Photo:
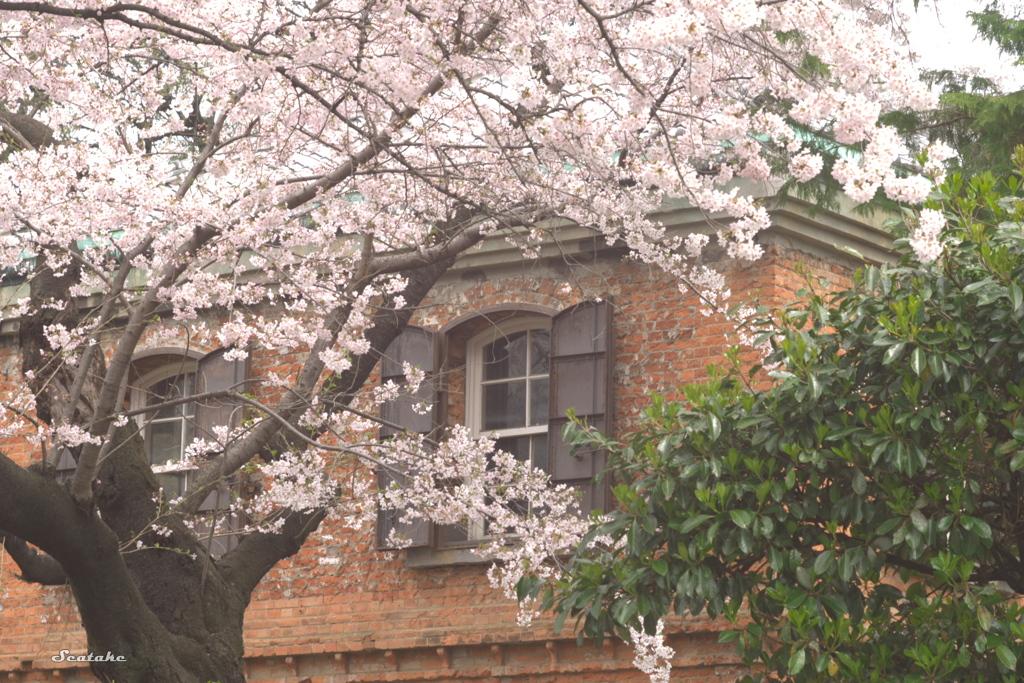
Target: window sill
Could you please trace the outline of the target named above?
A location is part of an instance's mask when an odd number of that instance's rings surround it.
[[[467,565],[478,565],[488,563],[492,561],[474,552],[472,548],[449,548],[439,549],[424,547],[422,548],[411,548],[406,551],[405,564],[406,568],[421,569]]]

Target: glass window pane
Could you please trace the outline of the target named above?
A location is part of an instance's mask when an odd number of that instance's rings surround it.
[[[525,331],[507,335],[486,346],[484,350],[484,381],[525,376],[526,372],[527,340],[529,335]]]
[[[508,382],[483,386],[483,427],[484,431],[500,429],[521,427],[525,426],[526,418],[526,381],[521,381]]]
[[[151,423],[146,430],[147,451],[151,464],[163,464],[170,460],[178,460],[181,456],[182,450],[181,437],[182,425],[180,420],[171,420],[165,422]]]
[[[158,405],[167,400],[168,395],[174,391],[174,382],[169,378],[158,382],[150,386],[147,391],[148,393],[147,405],[150,406]],[[175,411],[171,408],[164,408],[157,412],[154,417],[157,419],[164,418],[173,417]]]
[[[193,373],[189,373],[184,377],[186,388],[185,396],[193,396],[196,392],[195,381],[196,383],[196,375]],[[185,416],[192,416],[195,412],[195,403],[191,402],[179,407],[179,409]],[[188,441],[192,441],[190,437]]]
[[[549,330],[533,330],[531,333],[531,374],[545,374],[549,372],[549,356],[550,334]]]
[[[518,460],[522,462],[528,462],[530,457],[530,437],[526,436],[520,437],[509,437],[500,439],[496,441],[495,449],[510,453]]]
[[[529,511],[529,502],[525,499],[515,499],[510,502],[509,507],[517,516],[523,517],[527,515]],[[512,529],[508,529],[508,531],[512,531]]]
[[[160,487],[163,488],[165,496],[170,499],[176,498],[184,495],[186,487],[187,477],[186,473],[162,473],[156,475]]]
[[[548,456],[547,452],[548,448],[548,438],[547,434],[541,434],[531,437],[532,443],[532,458],[534,467],[545,472],[549,472]]]
[[[440,541],[442,545],[457,544],[467,543],[470,539],[469,534],[469,527],[468,522],[461,525],[444,525],[439,527],[440,531]]]
[[[530,380],[530,416],[529,425],[532,426],[547,424],[549,416],[548,414],[549,398],[549,378],[545,377],[540,379]]]
[[[186,375],[173,376],[155,383],[147,389],[147,406],[158,405],[166,401],[180,398],[194,394],[195,375],[190,373]],[[189,403],[181,406],[163,408],[156,413],[155,419],[175,417],[183,414],[191,416],[194,412],[194,404]]]

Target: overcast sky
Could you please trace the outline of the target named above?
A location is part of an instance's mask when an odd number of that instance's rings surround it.
[[[973,25],[966,15],[967,11],[979,11],[987,5],[990,0],[921,0],[919,10],[914,10],[912,0],[903,0],[903,10],[909,18],[908,26],[912,49],[919,54],[923,67],[956,69],[968,66],[975,66],[988,76],[999,76],[1002,80],[1004,89],[1011,90],[1024,87],[1024,66],[1016,67],[1012,65],[1012,59],[1001,55],[995,47],[987,41],[978,39]],[[1015,3],[1005,3],[1012,7]]]

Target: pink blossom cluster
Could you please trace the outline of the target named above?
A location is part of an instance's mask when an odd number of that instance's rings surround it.
[[[943,142],[939,141],[931,144],[925,148],[924,153],[926,160],[923,169],[923,175],[933,179],[935,183],[942,183],[945,178],[945,167],[944,162],[954,157],[956,153],[952,148]]]
[[[674,649],[664,644],[664,626],[663,621],[659,621],[655,635],[650,635],[643,631],[630,628],[629,631],[635,650],[634,665],[641,671],[650,676],[651,683],[669,683],[671,670],[671,660],[675,655]]]
[[[789,170],[793,177],[800,182],[807,182],[814,178],[821,172],[824,162],[820,155],[808,152],[804,152],[793,157],[789,164]]]
[[[943,247],[939,235],[946,225],[946,219],[941,211],[928,208],[920,210],[917,228],[913,231],[910,241],[910,245],[918,259],[925,264],[933,262],[941,256]]]

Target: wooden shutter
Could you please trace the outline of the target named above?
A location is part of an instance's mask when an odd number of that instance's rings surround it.
[[[214,391],[233,390],[243,394],[246,390],[247,368],[248,364],[246,360],[229,360],[225,358],[225,351],[221,350],[208,355],[198,362],[197,381],[197,393],[201,394]],[[227,426],[233,429],[241,424],[243,410],[241,404],[229,398],[203,399],[196,402],[195,420],[196,424],[195,437],[213,442],[219,441],[213,432],[214,427]]]
[[[552,482],[574,487],[582,491],[581,512],[588,515],[592,510],[607,509],[609,498],[607,484],[595,484],[593,479],[605,467],[606,451],[581,451],[573,455],[570,446],[562,441],[562,430],[567,421],[566,412],[573,408],[577,417],[607,435],[611,429],[611,375],[613,360],[612,306],[607,301],[595,302],[582,303],[558,313],[552,320],[550,360],[549,451]]]
[[[229,360],[225,358],[225,351],[221,350],[210,354],[198,361],[196,394],[224,390],[232,390],[245,393],[249,366],[247,360]],[[241,424],[244,410],[242,404],[230,398],[216,398],[197,401],[195,405],[195,438],[219,443],[213,427],[237,428]],[[237,496],[241,495],[242,477],[238,473],[218,484],[217,488],[209,494],[200,506],[198,511],[212,514],[219,509],[218,518],[222,518],[226,510]],[[237,546],[239,538],[235,535],[213,537],[209,550],[215,556],[220,556]],[[240,529],[244,523],[237,513],[231,513],[227,526],[231,529]],[[209,526],[201,521],[196,527],[196,533],[201,541],[206,542]]]
[[[71,452],[68,448],[64,448],[61,453],[61,457],[56,465],[56,481],[61,484],[69,483],[72,479],[77,468],[77,464]]]
[[[403,363],[408,362],[411,366],[420,368],[427,375],[414,395],[402,395],[396,400],[384,402],[380,408],[381,419],[410,432],[427,435],[433,431],[438,413],[436,358],[436,334],[432,331],[416,327],[408,327],[392,341],[385,352],[380,364],[381,384],[391,381],[400,386],[406,385]],[[430,525],[426,520],[418,519],[411,522],[401,520],[401,510],[378,510],[378,520],[376,533],[377,547],[382,550],[392,548],[388,541],[392,531],[411,541],[410,547],[422,547],[430,544]],[[380,470],[377,475],[379,488],[384,489],[396,482],[402,486],[404,476]],[[393,436],[401,431],[395,427],[382,425],[379,433],[382,439]],[[425,415],[419,413],[412,408],[421,401],[433,405]]]
[[[412,396],[404,394],[396,400],[381,404],[380,415],[382,420],[401,426],[402,430],[425,435],[430,433],[434,426],[434,409],[422,415],[412,408],[417,404],[423,402],[436,406],[434,386],[435,382],[435,332],[417,327],[407,327],[388,347],[380,363],[381,384],[391,381],[400,386],[406,385],[403,362],[408,362],[411,366],[420,368],[426,375],[417,392]],[[395,435],[400,430],[387,426],[381,426],[380,436],[384,438]]]
[[[238,531],[244,526],[245,520],[242,513],[227,510],[238,495],[241,495],[240,478],[237,474],[218,485],[206,498],[199,508],[199,512],[212,515],[216,514],[216,519],[222,523],[227,515],[227,525],[221,524],[222,529],[226,526],[229,531]],[[210,540],[209,551],[213,556],[218,557],[235,548],[239,542],[239,536],[235,534],[215,536]],[[209,536],[210,526],[205,518],[196,520],[195,525],[195,533],[198,539],[205,545]]]

